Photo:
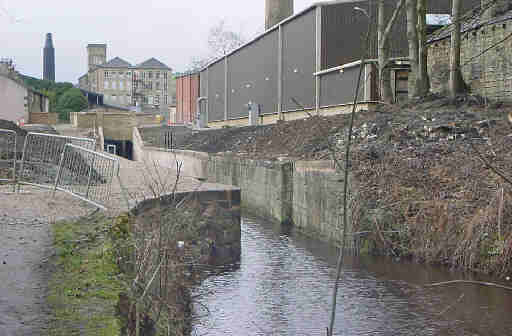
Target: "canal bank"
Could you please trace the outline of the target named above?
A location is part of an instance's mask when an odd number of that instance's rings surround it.
[[[489,107],[474,97],[462,97],[455,102],[441,96],[432,96],[401,106],[378,106],[375,110],[358,112],[355,124],[351,162],[350,229],[361,252],[410,258],[420,262],[439,264],[506,277],[512,274],[512,213],[509,205],[512,200],[512,188],[506,173],[512,169],[510,126],[504,118],[508,111],[505,106]],[[327,241],[339,241],[338,220],[340,216],[338,198],[342,182],[329,161],[329,145],[334,146],[337,157],[341,161],[345,141],[348,116],[341,115],[332,117],[314,116],[306,119],[268,125],[195,132],[178,145],[179,150],[170,153],[154,148],[145,148],[144,155],[151,160],[182,162],[185,172],[205,180],[239,185],[242,189],[242,205],[263,216],[290,223],[298,230]]]
[[[339,226],[340,206],[340,194],[343,189],[343,175],[337,172],[332,161],[297,161],[284,158],[277,160],[256,160],[240,157],[232,153],[228,153],[220,155],[182,150],[170,150],[145,146],[140,135],[134,134],[134,159],[153,163],[173,169],[180,165],[181,174],[207,182],[235,186],[241,188],[241,205],[246,212],[291,226],[306,235],[317,237],[335,244],[341,241],[342,233]],[[351,177],[352,190],[357,192],[357,187]],[[350,201],[356,198],[351,194]],[[352,203],[348,208],[352,211]],[[348,218],[351,219],[351,211]]]

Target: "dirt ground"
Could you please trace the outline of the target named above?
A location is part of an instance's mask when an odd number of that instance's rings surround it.
[[[442,141],[450,134],[467,134],[466,139],[474,133],[478,136],[480,131],[489,125],[481,121],[491,120],[493,128],[512,130],[504,118],[510,107],[497,104],[487,107],[481,97],[464,96],[453,102],[445,97],[432,95],[421,100],[416,100],[404,105],[381,105],[371,111],[363,111],[356,114],[354,136],[356,147],[374,143],[380,147],[393,149],[398,144],[420,147],[427,143]],[[338,115],[329,117],[315,116],[301,120],[289,121],[271,125],[234,128],[234,127],[195,132],[178,143],[178,148],[212,153],[231,152],[252,158],[271,159],[286,157],[308,160],[329,159],[328,140],[341,143],[347,128],[349,115]]]
[[[51,269],[47,259],[53,254],[52,243],[51,223],[57,220],[79,217],[88,214],[94,209],[81,202],[61,193],[52,198],[50,192],[24,187],[22,193],[11,193],[12,188],[0,185],[0,336],[34,336],[44,335],[51,316],[46,302],[47,286],[51,273]]]

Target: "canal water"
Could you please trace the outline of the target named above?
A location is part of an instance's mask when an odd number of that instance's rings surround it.
[[[328,324],[332,289],[334,283],[337,251],[321,242],[285,233],[261,219],[244,218],[242,222],[242,257],[240,266],[207,279],[195,293],[198,297],[195,309],[197,316],[193,335],[325,335]],[[335,335],[371,335],[394,336],[400,335],[473,336],[494,335],[498,336],[512,335],[512,292],[501,289],[469,285],[459,285],[425,288],[425,284],[458,279],[483,280],[489,279],[475,279],[440,268],[376,257],[348,257],[339,292]]]

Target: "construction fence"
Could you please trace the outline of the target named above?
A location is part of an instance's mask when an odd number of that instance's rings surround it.
[[[15,131],[0,129],[0,182],[23,185],[29,185],[52,190],[65,192],[102,209],[106,209],[111,193],[112,184],[115,178],[119,178],[119,159],[114,156],[94,151],[96,144],[95,139],[73,137],[39,133],[28,133],[25,138],[21,160],[17,160],[18,153],[17,144],[17,135]]]
[[[17,135],[15,131],[10,130],[0,129],[0,182],[15,182],[16,178],[16,169],[17,147]]]
[[[72,144],[66,144],[62,154],[56,179],[54,189],[65,192],[94,205],[100,208],[105,209],[111,194],[111,188],[114,179],[119,176],[119,160],[112,156]]]
[[[49,134],[37,133],[28,133],[25,140],[18,178],[18,182],[22,184],[35,186],[50,189],[54,186],[58,170],[62,155],[67,144],[73,144],[91,150],[95,149],[96,143],[95,139],[73,137]]]

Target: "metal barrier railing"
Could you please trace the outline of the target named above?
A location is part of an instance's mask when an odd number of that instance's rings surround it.
[[[16,182],[16,170],[17,148],[17,132],[10,130],[0,129],[0,182]]]
[[[91,150],[95,149],[96,143],[95,139],[73,137],[49,134],[36,133],[32,132],[27,134],[24,145],[22,158],[19,172],[18,180],[20,184],[32,185],[51,189],[55,183],[59,167],[60,161],[66,145],[71,144],[79,146]]]
[[[59,190],[70,194],[78,198],[103,209],[107,209],[107,203],[110,197],[112,184],[113,180],[119,176],[119,159],[103,153],[71,144],[66,144],[60,160],[59,167],[55,181],[54,190]]]

